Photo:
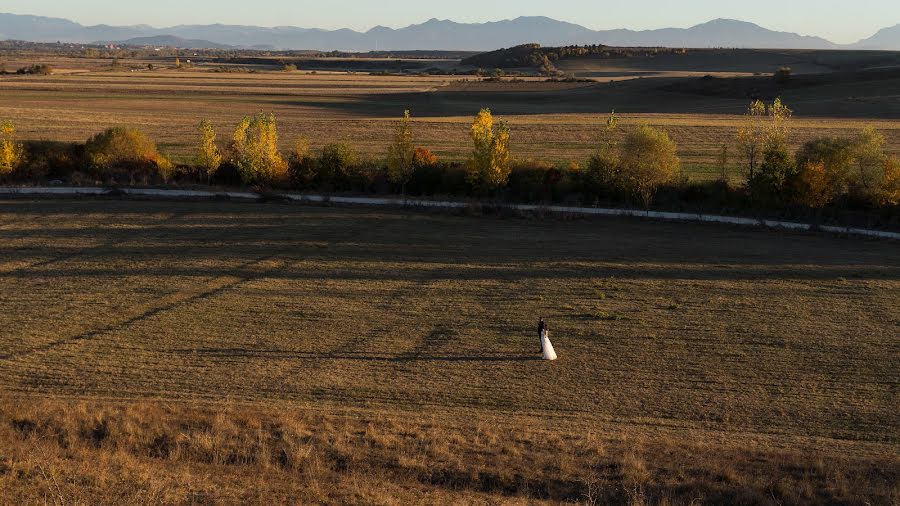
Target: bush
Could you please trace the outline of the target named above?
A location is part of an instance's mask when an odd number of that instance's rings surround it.
[[[653,128],[647,125],[641,125],[627,134],[622,146],[618,178],[623,189],[639,198],[645,208],[648,208],[658,187],[673,180],[680,167],[680,161],[676,153],[676,145],[665,132]]]
[[[427,148],[417,147],[414,152],[413,157],[413,164],[415,168],[422,168],[436,165],[439,161],[438,157]]]
[[[170,164],[163,156],[158,153],[155,143],[139,130],[125,127],[115,127],[95,135],[85,143],[85,153],[91,169],[97,178],[115,181],[127,177],[132,183],[138,175],[146,179],[150,177],[162,167],[166,171]]]
[[[34,181],[39,181],[43,179],[67,179],[76,171],[82,168],[84,157],[84,144],[50,141],[28,141],[24,143],[25,161],[18,171],[23,179]]]
[[[511,198],[518,201],[533,202],[552,199],[552,189],[562,178],[561,172],[554,166],[547,162],[537,160],[513,161],[507,187],[507,195]]]

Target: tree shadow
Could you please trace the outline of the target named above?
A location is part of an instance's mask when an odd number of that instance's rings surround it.
[[[341,360],[371,362],[520,362],[541,361],[542,357],[510,353],[464,354],[376,354],[364,352],[341,352],[337,353],[325,352],[321,353],[271,349],[265,350],[258,350],[239,348],[203,348],[201,349],[175,349],[169,351],[176,354],[201,356],[205,358],[262,358],[288,360]]]

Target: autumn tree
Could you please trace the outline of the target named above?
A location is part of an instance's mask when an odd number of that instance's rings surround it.
[[[495,126],[492,114],[490,109],[484,108],[476,115],[470,130],[470,135],[473,141],[474,148],[468,163],[467,179],[472,186],[482,191],[490,191],[505,186],[508,181],[511,168],[511,157],[509,148],[510,138],[510,131],[507,123],[502,121]]]
[[[850,190],[852,194],[864,200],[871,201],[876,200],[884,173],[883,169],[886,161],[886,157],[884,147],[886,138],[873,127],[867,126],[857,135],[853,143],[854,169]]]
[[[278,138],[275,115],[262,112],[253,117],[246,117],[241,120],[234,132],[232,138],[232,159],[245,184],[259,183],[266,184],[274,184],[284,182],[287,177],[287,162],[278,150]]]
[[[199,150],[197,158],[198,165],[203,169],[209,183],[221,165],[223,157],[216,143],[217,136],[214,125],[208,120],[202,120],[199,125]]]
[[[826,173],[824,162],[819,161],[817,162],[806,162],[800,165],[794,180],[795,184],[793,195],[795,202],[801,205],[816,209],[824,207],[832,200],[833,196]]]
[[[648,209],[659,186],[672,181],[680,168],[680,161],[677,155],[677,148],[666,132],[655,129],[643,123],[626,135],[621,151],[619,176],[622,187],[640,199],[646,209]]]
[[[405,195],[406,185],[411,177],[415,167],[414,160],[416,150],[414,146],[411,126],[410,121],[410,111],[405,111],[402,119],[397,126],[393,142],[389,147],[387,159],[387,174],[389,179],[392,183],[401,187],[401,193]]]
[[[776,98],[770,106],[760,100],[756,100],[751,103],[744,115],[744,120],[737,133],[737,142],[739,150],[747,161],[748,171],[748,179],[752,179],[760,162],[765,157],[765,152],[785,144],[790,130],[793,111],[783,104],[780,98]]]
[[[15,129],[12,121],[2,121],[0,124],[0,175],[7,175],[12,173],[22,162],[24,158],[24,146],[15,140]]]
[[[755,100],[748,107],[744,115],[742,125],[738,128],[737,137],[737,146],[747,162],[748,178],[752,178],[755,174],[755,171],[764,149],[765,139],[765,129],[766,107],[764,103],[760,100]]]
[[[617,139],[618,125],[618,118],[614,110],[608,117],[600,132],[599,146],[597,151],[589,158],[586,167],[585,175],[591,191],[595,194],[604,194],[619,184],[619,156]]]
[[[793,111],[783,104],[780,98],[776,98],[771,105],[767,106],[767,113],[769,121],[765,139],[767,147],[786,145],[791,128],[791,120],[793,116]]]
[[[882,177],[879,187],[877,204],[884,205],[900,205],[900,160],[896,157],[886,157],[882,163]]]
[[[126,127],[114,127],[106,130],[91,137],[85,144],[85,153],[91,168],[97,177],[106,177],[114,179],[121,177],[127,177],[134,181],[135,177],[146,177],[153,172],[157,172],[164,181],[168,181],[174,172],[174,167],[169,159],[158,152],[155,142],[138,129]]]

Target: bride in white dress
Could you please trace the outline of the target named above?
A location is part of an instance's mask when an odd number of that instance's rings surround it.
[[[558,358],[556,353],[549,338],[549,329],[544,329],[541,336],[541,341],[543,353],[543,360],[554,361]]]

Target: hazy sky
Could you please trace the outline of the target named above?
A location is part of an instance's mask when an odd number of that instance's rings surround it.
[[[151,1],[69,0],[3,0],[0,11],[68,18],[83,24],[146,24],[157,26],[218,23],[269,26],[293,26],[365,30],[377,24],[397,28],[435,18],[467,22],[495,21],[525,15],[542,15],[576,23],[595,29],[623,28],[642,29],[669,27],[687,27],[716,18],[732,18],[753,22],[771,29],[821,36],[839,43],[853,42],[872,35],[879,29],[900,23],[900,0],[758,0],[737,2],[721,0],[645,1],[560,0],[455,0],[435,2],[422,0],[316,0],[255,0],[247,2],[228,0],[155,0]]]

